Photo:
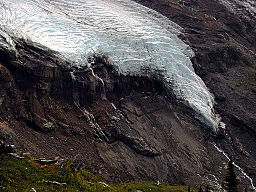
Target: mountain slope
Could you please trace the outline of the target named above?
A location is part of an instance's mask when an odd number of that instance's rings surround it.
[[[1,72],[1,104],[0,108],[1,118],[1,139],[10,144],[14,144],[18,150],[27,151],[38,157],[54,158],[58,156],[68,158],[81,154],[85,168],[102,175],[106,180],[114,182],[133,180],[157,180],[180,184],[202,185],[210,184],[217,190],[222,191],[222,183],[225,173],[225,166],[228,160],[219,148],[223,149],[255,181],[255,95],[255,65],[252,61],[255,55],[251,54],[255,49],[254,42],[249,40],[255,35],[250,27],[254,26],[254,20],[245,21],[235,15],[231,14],[226,7],[215,1],[188,1],[180,4],[174,1],[140,1],[144,4],[158,11],[185,29],[185,36],[179,35],[195,51],[195,58],[192,59],[195,70],[214,94],[218,103],[216,109],[221,115],[226,126],[225,130],[221,129],[216,133],[194,118],[195,112],[181,102],[177,101],[175,95],[167,91],[161,79],[130,75],[122,75],[113,66],[109,58],[98,54],[92,55],[93,64],[90,71],[87,67],[68,67],[65,59],[46,47],[18,38],[13,38],[18,52],[18,58],[14,50],[2,46],[0,50]],[[241,171],[237,170],[244,187],[252,187],[251,182]],[[213,7],[221,12],[212,11]]]

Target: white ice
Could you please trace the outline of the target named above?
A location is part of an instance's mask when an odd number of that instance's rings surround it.
[[[194,54],[190,47],[180,40],[178,36],[184,29],[160,14],[150,9],[136,3],[130,0],[0,0],[0,35],[5,32],[10,37],[17,36],[47,47],[59,53],[70,63],[77,66],[88,65],[87,58],[95,53],[106,55],[118,72],[125,75],[152,76],[156,77],[163,81],[165,88],[173,91],[177,98],[190,107],[196,112],[196,118],[216,131],[220,120],[213,110],[214,103],[214,99],[202,80],[195,73],[190,59]]]

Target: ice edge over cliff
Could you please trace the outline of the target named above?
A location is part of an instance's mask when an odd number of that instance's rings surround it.
[[[209,91],[200,77],[195,74],[190,58],[194,56],[194,54],[190,47],[179,39],[178,35],[182,33],[183,29],[160,14],[150,9],[129,0],[29,0],[0,0],[0,46],[10,42],[12,37],[19,37],[47,47],[57,52],[73,65],[81,66],[88,65],[87,58],[96,53],[106,55],[119,73],[126,75],[149,76],[153,75],[161,80],[167,90],[173,91],[176,97],[196,112],[196,118],[216,131],[217,131],[220,121],[219,116],[213,112],[214,98]]]

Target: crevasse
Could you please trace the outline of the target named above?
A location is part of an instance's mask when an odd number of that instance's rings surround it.
[[[216,131],[220,120],[213,110],[214,103],[214,99],[202,80],[195,73],[190,59],[194,54],[190,47],[180,40],[178,36],[184,29],[160,14],[150,9],[136,3],[130,0],[0,0],[0,46],[5,44],[3,42],[11,44],[11,37],[17,37],[34,42],[37,45],[43,45],[55,51],[73,65],[81,66],[88,65],[87,58],[96,53],[105,55],[109,58],[110,62],[116,69],[120,73],[125,75],[152,76],[161,80],[167,90],[173,91],[177,98],[196,112],[196,118]]]

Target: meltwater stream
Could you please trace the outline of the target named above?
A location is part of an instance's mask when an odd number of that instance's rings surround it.
[[[177,98],[195,111],[198,119],[216,131],[220,121],[219,116],[213,112],[214,99],[201,79],[195,73],[190,59],[194,54],[190,47],[180,40],[178,36],[183,30],[182,28],[157,12],[136,3],[130,0],[0,0],[0,45],[8,46],[15,49],[15,45],[11,42],[13,37],[19,37],[47,47],[57,52],[71,64],[79,66],[88,65],[87,58],[96,53],[107,56],[112,64],[118,72],[125,75],[152,76],[161,80],[167,90],[173,91]]]
[[[238,169],[242,176],[244,178],[248,180],[251,186],[250,186],[252,190],[256,192],[256,187],[254,185],[252,178],[247,175],[242,168],[237,165],[237,164],[233,162],[233,165]],[[223,154],[228,161],[229,161],[231,160],[227,154],[214,143],[213,142],[213,146],[217,149],[217,151]]]

